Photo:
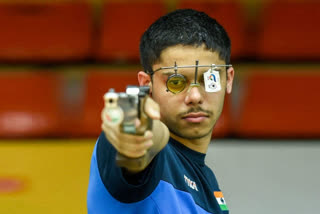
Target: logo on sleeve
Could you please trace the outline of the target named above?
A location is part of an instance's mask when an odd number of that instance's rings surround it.
[[[224,211],[228,210],[228,208],[226,204],[226,202],[223,196],[223,193],[220,191],[215,191],[213,192],[216,199],[219,205],[221,210]]]
[[[184,177],[185,181],[190,188],[194,190],[198,191],[198,189],[196,183],[188,178],[185,174]]]

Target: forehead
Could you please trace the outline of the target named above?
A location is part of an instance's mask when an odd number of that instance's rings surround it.
[[[162,51],[159,62],[153,65],[153,70],[155,70],[161,67],[167,67],[174,66],[175,62],[177,63],[177,66],[190,65],[195,65],[195,61],[198,60],[200,65],[223,64],[225,64],[224,60],[221,60],[218,53],[207,50],[204,46],[195,47],[193,46],[188,46],[179,45],[175,46],[169,47]],[[190,67],[189,69],[182,69],[185,70],[190,70]]]

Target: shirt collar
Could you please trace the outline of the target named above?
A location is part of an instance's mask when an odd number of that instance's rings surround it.
[[[205,163],[205,158],[206,154],[195,151],[189,148],[183,144],[176,140],[170,137],[169,143],[175,148],[181,152],[186,158],[190,159],[195,162],[204,165]]]

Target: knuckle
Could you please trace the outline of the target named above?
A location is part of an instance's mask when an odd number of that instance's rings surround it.
[[[146,139],[145,136],[137,136],[136,141],[137,144],[141,144],[141,143],[145,142]]]

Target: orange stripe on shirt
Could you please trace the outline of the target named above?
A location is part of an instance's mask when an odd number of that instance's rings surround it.
[[[215,190],[214,195],[216,198],[223,198],[223,193],[221,192],[216,192]]]

